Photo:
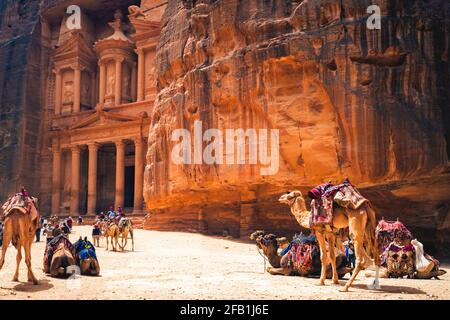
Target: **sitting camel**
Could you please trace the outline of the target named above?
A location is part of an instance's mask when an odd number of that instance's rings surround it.
[[[76,260],[74,256],[72,251],[65,246],[64,242],[60,242],[54,252],[52,258],[49,272],[52,277],[57,277],[64,278],[70,276],[70,273],[68,272],[68,268],[76,265]]]
[[[356,266],[352,275],[341,291],[347,291],[360,271],[364,268],[368,266],[373,262],[377,269],[377,276],[379,271],[380,261],[375,233],[376,225],[376,221],[375,212],[367,201],[356,210],[348,208],[338,207],[334,208],[333,216],[331,224],[331,229],[342,229],[348,227],[354,243],[356,260]],[[334,247],[335,241],[335,233],[330,229],[320,226],[311,227],[309,223],[310,212],[306,208],[305,201],[300,191],[294,191],[283,195],[279,198],[279,202],[290,205],[291,212],[299,224],[304,228],[313,230],[317,238],[320,247],[321,259],[321,268],[320,285],[324,285],[326,277],[326,267],[328,263],[327,256],[327,240],[330,247]],[[329,255],[333,273],[332,280],[334,284],[338,284],[338,275],[334,250],[329,250]],[[374,282],[378,286],[378,276]]]
[[[84,239],[80,238],[74,245],[77,257],[78,265],[79,265],[81,274],[85,275],[96,276],[100,274],[100,268],[96,254],[94,246],[86,238]]]
[[[18,281],[19,271],[19,267],[22,257],[21,248],[24,247],[26,265],[28,270],[28,281],[32,282],[34,285],[38,285],[38,281],[34,275],[32,270],[31,259],[31,246],[37,230],[39,222],[39,214],[37,210],[37,199],[30,197],[29,199],[31,200],[29,204],[30,208],[28,213],[25,213],[18,208],[13,208],[5,214],[3,237],[2,254],[0,261],[0,271],[4,264],[5,256],[10,243],[11,241],[17,250],[16,263],[16,270],[12,281]]]
[[[267,234],[263,231],[257,231],[251,234],[250,239],[256,241],[258,248],[262,250],[264,254],[271,266],[272,267],[267,267],[267,272],[273,275],[282,275],[286,276],[297,275],[305,277],[312,276],[318,276],[320,272],[316,272],[320,269],[320,260],[317,255],[312,255],[312,267],[311,271],[303,272],[300,270],[295,270],[287,264],[289,258],[287,253],[282,256],[278,253],[279,246],[284,246],[287,242],[286,238],[278,238],[272,234]],[[346,260],[345,255],[339,254],[337,257],[338,276],[341,278],[352,270],[346,266]],[[330,263],[327,265],[326,276],[330,280],[332,277],[332,271]]]
[[[131,239],[132,245],[132,251],[134,251],[134,240],[132,222],[130,219],[126,218],[122,218],[118,224],[120,235],[121,240],[121,244],[119,245],[123,252],[127,244],[128,240],[128,236],[129,234]]]
[[[106,250],[108,250],[109,240],[110,237],[111,239],[111,245],[113,249],[113,251],[117,251],[118,241],[119,236],[120,232],[119,228],[115,222],[111,222],[105,221],[101,224],[102,235],[106,238]]]
[[[76,266],[76,254],[75,249],[73,245],[65,234],[60,234],[55,237],[49,242],[48,242],[44,253],[43,264],[43,271],[49,274],[53,277],[59,277],[64,278],[70,276],[69,267]]]

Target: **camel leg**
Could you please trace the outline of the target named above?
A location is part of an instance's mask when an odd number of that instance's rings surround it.
[[[325,285],[326,274],[327,262],[327,254],[326,243],[325,238],[323,233],[317,232],[316,231],[316,235],[319,245],[320,249],[321,269],[321,274],[320,278],[319,285]]]
[[[16,263],[16,268],[15,273],[13,277],[12,281],[18,282],[19,280],[19,269],[20,263],[22,259],[22,252],[21,254],[22,248],[21,241],[19,240],[17,244],[17,248]]]
[[[291,274],[292,270],[291,268],[279,268],[267,267],[266,271],[270,274],[273,275],[277,275],[288,276]]]
[[[32,242],[34,237],[31,237],[24,247],[25,253],[25,261],[27,266],[28,272],[28,281],[32,282],[34,285],[38,285],[38,281],[34,275],[32,270],[31,257],[31,248]]]
[[[2,251],[2,255],[0,259],[0,270],[1,270],[4,264],[5,258],[6,253],[10,243],[11,243],[12,237],[11,226],[11,222],[9,221],[8,220],[5,224],[4,229],[3,240]]]
[[[335,235],[331,233],[327,235],[327,237],[330,257],[332,269],[332,278],[333,284],[339,284],[338,277],[336,262],[335,249],[334,251],[335,245]]]
[[[356,259],[356,263],[355,261],[356,266],[354,271],[352,275],[349,280],[341,291],[346,293],[350,287],[360,271],[363,269],[364,263],[364,249],[363,244],[365,228],[366,221],[367,217],[363,215],[358,216],[349,218],[349,227],[350,231],[354,236],[354,244]]]
[[[132,251],[134,251],[134,238],[132,230],[130,233],[131,237],[132,245]]]
[[[105,236],[106,242],[106,250],[108,250],[108,236]]]

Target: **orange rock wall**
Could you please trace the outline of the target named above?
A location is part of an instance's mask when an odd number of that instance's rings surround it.
[[[311,186],[329,180],[338,182],[347,176],[360,187],[390,189],[396,181],[411,181],[426,176],[441,177],[448,166],[449,146],[449,66],[448,62],[449,24],[449,4],[445,1],[426,2],[420,1],[343,1],[342,9],[337,1],[231,0],[177,1],[169,1],[157,53],[156,73],[159,92],[151,124],[144,193],[150,214],[146,222],[146,228],[197,230],[210,233],[220,233],[225,229],[236,236],[245,236],[255,228],[263,227],[278,232],[292,232],[298,228],[287,214],[288,208],[279,205],[276,200],[280,194],[295,187],[306,190]],[[280,130],[280,166],[277,175],[261,176],[259,165],[175,165],[171,160],[173,129],[184,128],[192,131],[196,120],[203,121],[203,129],[268,128]],[[364,57],[375,52],[387,54],[396,50],[407,55],[398,67],[352,62],[350,57]],[[366,9],[372,3],[381,7],[383,17],[381,30],[369,31],[366,26]],[[447,206],[444,215],[448,215],[450,194],[444,183],[439,200],[433,201],[432,208]],[[382,200],[378,207],[385,216],[407,214],[405,208],[390,209]]]

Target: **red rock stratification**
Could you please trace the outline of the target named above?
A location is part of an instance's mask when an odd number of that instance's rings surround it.
[[[450,200],[448,169],[450,126],[448,105],[450,76],[448,59],[450,7],[448,1],[350,1],[312,0],[306,1],[264,0],[228,0],[178,1],[169,1],[158,49],[156,69],[159,93],[155,106],[150,133],[145,186],[145,197],[150,214],[145,224],[147,228],[189,230],[220,234],[225,229],[235,236],[247,236],[251,230],[262,227],[277,232],[295,231],[297,227],[288,215],[288,208],[275,202],[280,194],[295,187],[305,190],[310,186],[329,180],[338,182],[346,176],[369,193],[380,214],[389,217],[401,216],[408,223],[425,230],[448,229]],[[195,120],[202,121],[203,129],[262,128],[280,129],[280,165],[277,175],[261,176],[260,165],[176,165],[171,160],[173,129],[184,128],[194,133]],[[367,7],[372,4],[380,5],[382,17],[382,30],[369,30],[366,25]],[[431,176],[434,196],[421,197],[427,190],[427,183],[416,184],[415,179]],[[423,223],[420,217],[434,215],[437,221]]]

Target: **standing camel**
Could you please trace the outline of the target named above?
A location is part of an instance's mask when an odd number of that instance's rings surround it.
[[[19,266],[22,259],[22,255],[21,248],[24,247],[26,265],[28,270],[28,281],[32,282],[34,285],[38,285],[38,281],[34,275],[32,270],[31,259],[31,246],[37,230],[39,221],[39,215],[36,208],[36,199],[30,200],[30,209],[28,213],[25,213],[18,208],[12,208],[6,215],[4,223],[4,231],[3,238],[2,255],[0,259],[0,271],[4,264],[5,256],[10,243],[11,241],[17,250],[16,263],[16,270],[12,281],[19,281]]]
[[[349,227],[350,233],[353,237],[356,259],[356,266],[352,276],[341,291],[347,292],[360,270],[370,265],[372,258],[377,270],[375,283],[378,284],[378,272],[380,264],[380,259],[378,253],[378,247],[376,241],[375,231],[376,227],[376,219],[374,210],[370,206],[370,204],[366,202],[356,210],[340,207],[334,208],[331,229],[341,229]],[[336,238],[334,232],[322,226],[310,226],[309,221],[310,212],[306,208],[305,201],[300,191],[294,191],[283,195],[279,198],[279,202],[290,205],[291,212],[299,224],[303,227],[314,231],[319,244],[321,255],[321,268],[320,285],[324,285],[326,277],[327,255],[327,240],[330,248],[334,248]],[[329,255],[331,262],[333,275],[332,280],[334,284],[338,284],[338,275],[336,265],[336,259],[334,250],[329,250]],[[372,255],[368,256],[367,252]]]
[[[111,244],[114,252],[115,251],[118,245],[118,241],[119,235],[120,233],[119,228],[116,223],[112,222],[108,222],[106,221],[102,223],[102,231],[103,235],[106,239],[106,250],[108,250],[109,240],[107,239],[111,238]]]
[[[123,252],[127,244],[128,240],[128,236],[129,234],[132,242],[132,251],[134,251],[134,239],[132,223],[130,219],[126,218],[122,218],[122,219],[119,223],[119,228],[121,240],[121,244],[119,245]]]

